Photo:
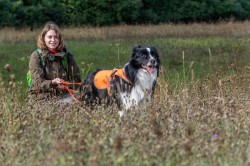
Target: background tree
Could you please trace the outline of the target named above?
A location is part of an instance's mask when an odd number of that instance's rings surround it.
[[[12,11],[14,7],[13,6],[9,0],[0,0],[0,27],[8,26],[12,26],[13,25],[12,23],[13,17],[14,17],[12,13],[14,12]]]
[[[0,27],[10,26],[21,27],[30,27],[31,29],[42,26],[46,21],[55,21],[58,25],[73,26],[83,26],[87,25],[96,26],[101,26],[123,24],[149,24],[168,23],[170,22],[175,23],[206,22],[214,22],[224,20],[246,20],[250,18],[250,0],[52,0],[54,1],[46,0],[0,0]]]

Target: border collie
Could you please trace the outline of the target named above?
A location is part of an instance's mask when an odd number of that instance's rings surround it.
[[[157,50],[153,47],[143,47],[139,45],[133,48],[131,58],[129,62],[125,64],[123,68],[110,70],[98,69],[93,73],[88,76],[83,82],[83,89],[81,97],[85,104],[100,103],[104,102],[107,104],[112,104],[115,102],[118,106],[126,109],[135,108],[146,108],[150,102],[152,97],[156,82],[156,80],[159,75],[159,68],[160,62]]]

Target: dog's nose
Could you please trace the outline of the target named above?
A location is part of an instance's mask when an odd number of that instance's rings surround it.
[[[151,59],[150,62],[151,64],[155,64],[155,59]]]

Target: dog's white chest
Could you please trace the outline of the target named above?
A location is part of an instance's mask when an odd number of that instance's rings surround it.
[[[121,96],[122,102],[126,110],[127,109],[128,109],[132,107],[137,107],[139,105],[140,101],[141,101],[145,98],[145,94],[142,90],[141,88],[136,88],[136,87],[132,89],[130,93],[126,92],[121,94]]]
[[[137,107],[139,106],[146,107],[147,105],[151,100],[151,95],[154,82],[155,81],[157,76],[157,72],[156,72],[153,74],[149,74],[142,70],[138,72],[137,78],[134,86],[131,91],[132,92],[125,92],[121,93],[121,99],[125,109],[128,109],[132,107]]]

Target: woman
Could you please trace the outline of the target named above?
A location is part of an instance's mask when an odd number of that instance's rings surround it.
[[[75,82],[76,83],[81,82],[80,71],[75,61],[72,53],[68,49],[65,45],[59,28],[56,24],[52,22],[48,22],[43,29],[39,36],[38,35],[37,44],[38,50],[34,51],[31,55],[29,64],[29,68],[32,80],[32,83],[29,92],[30,103],[39,100],[45,100],[57,97],[62,98],[66,98],[69,96],[67,91],[61,81]],[[72,86],[76,88],[78,86]]]

